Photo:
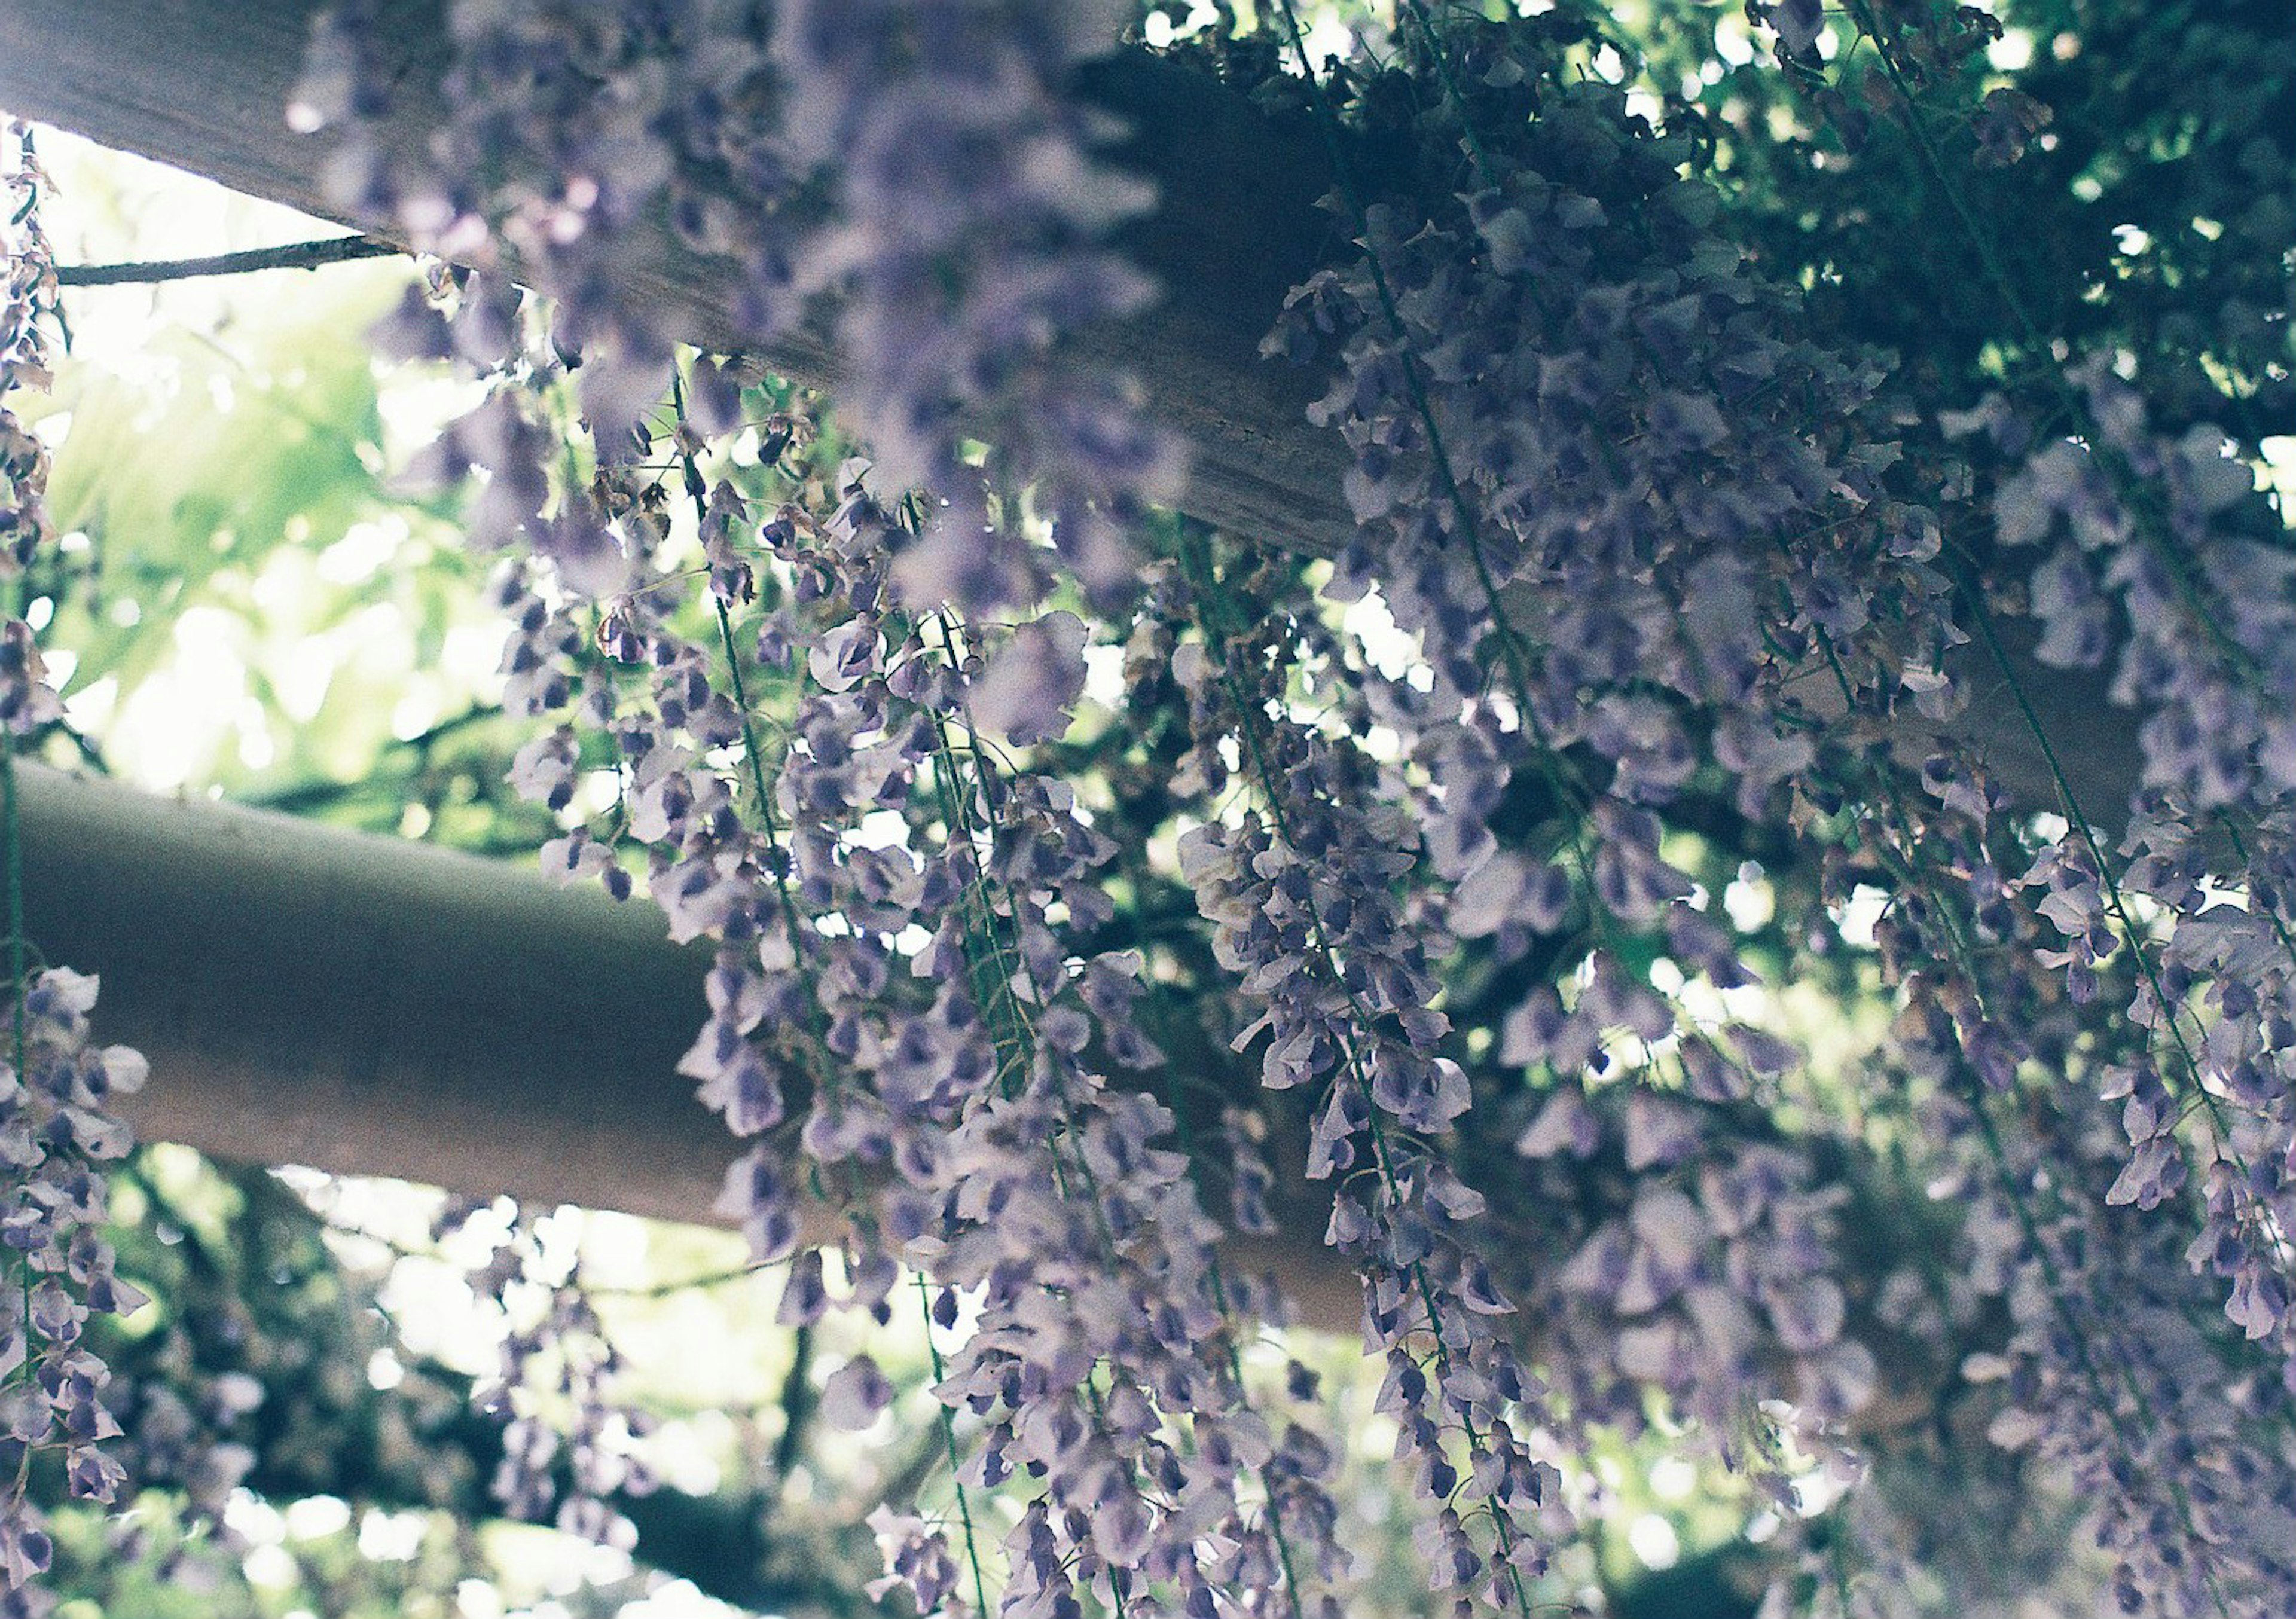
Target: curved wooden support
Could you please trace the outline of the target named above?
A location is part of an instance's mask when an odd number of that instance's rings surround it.
[[[1314,206],[1330,184],[1327,151],[1312,127],[1269,118],[1226,85],[1139,51],[1091,63],[1078,76],[1078,93],[1128,131],[1111,151],[1116,161],[1156,184],[1160,206],[1126,233],[1125,249],[1161,286],[1159,303],[1134,322],[1079,335],[1079,352],[1125,368],[1144,383],[1153,412],[1193,447],[1188,512],[1242,536],[1307,553],[1329,554],[1352,523],[1339,492],[1347,454],[1337,435],[1306,421],[1313,379],[1259,357],[1258,346],[1292,287],[1342,245],[1332,219]],[[0,105],[322,217],[332,215],[323,180],[327,142],[291,131],[284,118],[318,0],[10,0],[0,11]],[[2137,773],[2134,716],[2108,703],[2103,678],[2033,665],[2018,647],[2019,672],[2093,816],[2118,823]],[[695,256],[664,228],[633,241],[627,260],[630,282],[701,345],[733,346],[727,266]],[[1965,648],[1956,672],[1977,695],[1954,734],[1976,744],[2020,803],[2055,809],[2059,797],[2039,749],[1981,649]],[[390,43],[398,104],[384,140],[414,150],[436,123],[447,35],[441,0],[385,0],[381,34]],[[800,381],[834,387],[837,359],[819,333],[798,332],[762,357]],[[1918,722],[1909,722],[1902,750],[1916,758],[1931,746]]]

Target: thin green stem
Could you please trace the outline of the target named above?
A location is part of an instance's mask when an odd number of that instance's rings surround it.
[[[2108,905],[2158,1006],[2194,1091],[2216,1128],[2219,1146],[2244,1179],[2248,1172],[2233,1141],[2217,1098],[2204,1085],[2196,1055],[2183,1033],[2175,1002],[2167,992],[2152,955],[2124,899],[2120,882],[2022,683],[2001,642],[1991,615],[1979,589],[1964,580],[1962,589],[1980,634],[2046,764],[2067,817],[2095,865]]]
[[[914,1276],[925,1340],[935,1385],[934,1398],[948,1459],[967,1558],[975,1592],[976,1614],[982,1619],[987,1619],[991,1611],[986,1593],[985,1580],[977,1549],[977,1538],[966,1487],[961,1478],[962,1461],[955,1431],[953,1410],[937,1395],[938,1386],[946,1380],[945,1364],[934,1335],[930,1287],[921,1271]]]

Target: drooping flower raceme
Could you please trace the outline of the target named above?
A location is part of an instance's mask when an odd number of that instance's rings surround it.
[[[671,254],[709,255],[742,266],[720,319],[727,345],[764,348],[792,335],[823,294],[838,299],[841,411],[873,446],[875,493],[889,503],[928,485],[941,500],[896,569],[901,593],[922,608],[1033,602],[1048,582],[1044,559],[990,512],[991,494],[1032,485],[1067,568],[1097,600],[1118,601],[1130,586],[1133,522],[1178,487],[1175,442],[1145,421],[1129,380],[1055,352],[1059,339],[1138,309],[1151,289],[1103,243],[1152,199],[1095,157],[1099,125],[1064,94],[1073,67],[1114,37],[1120,7],[1022,0],[929,6],[692,0],[670,5],[455,0],[444,115],[420,144],[388,138],[398,107],[382,7],[354,0],[318,14],[293,119],[337,141],[327,171],[334,201],[356,217],[393,224],[421,247],[496,277],[515,276],[553,298],[552,342],[577,363],[576,390],[602,457],[627,458],[639,421],[669,389],[675,311],[616,294]],[[456,339],[480,362],[495,359],[511,335],[500,319],[463,323]],[[397,340],[443,357],[449,343],[412,307]],[[696,388],[694,420],[722,429],[723,388]],[[461,437],[473,463],[492,469],[503,446],[482,429]],[[987,478],[966,462],[966,445],[986,436],[997,448]]]

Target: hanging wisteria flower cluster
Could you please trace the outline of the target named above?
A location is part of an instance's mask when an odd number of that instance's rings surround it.
[[[1031,487],[1073,576],[1103,599],[1121,596],[1133,561],[1128,530],[1148,503],[1177,493],[1179,462],[1168,438],[1145,423],[1125,378],[1060,362],[1055,339],[1141,306],[1149,287],[1103,244],[1150,197],[1094,160],[1094,124],[1060,95],[1066,74],[1112,35],[1120,18],[1110,4],[786,5],[776,18],[751,0],[621,7],[524,0],[504,6],[457,5],[445,115],[413,152],[382,137],[385,121],[429,112],[396,105],[382,8],[357,3],[322,14],[293,119],[348,132],[329,167],[333,200],[358,217],[390,220],[423,249],[481,270],[517,274],[553,296],[553,342],[578,364],[578,395],[602,455],[627,456],[639,417],[668,392],[676,310],[626,295],[634,281],[676,268],[647,259],[639,225],[666,213],[678,253],[733,258],[743,270],[722,313],[722,347],[754,348],[789,339],[833,296],[841,410],[880,463],[873,483],[888,498],[930,486],[947,502],[906,544],[898,573],[909,597],[976,609],[1034,601],[1046,584],[1045,563],[988,518],[990,491]],[[460,339],[472,358],[492,359],[506,339],[500,309]],[[987,469],[969,465],[964,447],[989,430],[998,451]],[[712,429],[724,396],[697,388],[697,421]],[[488,467],[507,445],[458,446]],[[489,504],[487,518],[506,525],[521,514]]]
[[[392,353],[464,363],[485,393],[414,470],[469,482],[472,544],[499,560],[509,707],[538,722],[512,780],[562,819],[545,871],[658,904],[673,938],[715,953],[685,1075],[739,1143],[720,1210],[787,1279],[782,1319],[919,1311],[953,1473],[941,1497],[873,1514],[889,1577],[923,1612],[1338,1614],[1352,1575],[1309,1378],[1255,1376],[1246,1351],[1317,1279],[1351,1283],[1362,1329],[1432,1589],[1467,1613],[1577,1602],[1561,1553],[1603,1504],[1602,1447],[1658,1432],[1751,1476],[1782,1537],[1772,1610],[1859,1611],[1841,1558],[1906,1569],[1927,1509],[1892,1491],[1971,1426],[1998,1498],[2076,1499],[2124,1612],[2271,1615],[2292,1607],[2296,830],[2290,541],[2253,484],[2251,438],[2152,413],[2139,361],[2021,331],[1988,390],[1901,364],[1732,211],[1709,127],[1624,89],[1616,42],[1567,7],[1505,22],[1398,0],[1385,70],[1318,61],[1288,0],[1217,65],[1326,144],[1332,254],[1292,293],[1263,349],[1314,378],[1311,420],[1345,442],[1344,528],[1315,564],[1188,518],[1177,459],[1131,385],[1070,345],[1150,300],[1112,243],[1155,200],[1104,168],[1069,79],[1123,20],[1098,6],[457,1],[442,106],[400,105],[380,6],[345,4],[320,22],[296,117],[332,131],[336,200],[450,262],[385,327]],[[2032,319],[1965,184],[2049,147],[2046,108],[1973,89],[1983,12],[1862,4],[1760,6],[1792,91],[1859,149],[1895,127],[2017,325]],[[2027,687],[2035,666],[2108,668],[2144,750],[2137,805],[2082,802]],[[1805,1059],[1775,1010],[1794,977],[1887,1002],[1889,1030],[1851,1071]],[[858,1432],[897,1397],[866,1354],[830,1376],[824,1419]],[[1969,719],[1997,704],[2046,788],[2020,801]],[[705,258],[734,266],[714,312],[658,295]],[[529,1508],[550,1442],[521,1418],[505,1482]],[[747,354],[769,349],[836,380],[828,410]],[[1861,1492],[1832,1536],[1814,1526],[1818,1480]],[[1283,1275],[1249,1274],[1245,1241],[1289,1242]],[[2048,1575],[2077,1591],[2093,1566],[2061,1545]]]
[[[488,1239],[467,1280],[475,1296],[502,1304],[497,1368],[474,1388],[473,1402],[504,1423],[503,1454],[488,1490],[512,1518],[549,1522],[587,1541],[627,1549],[636,1538],[631,1525],[614,1505],[617,1497],[649,1493],[655,1483],[639,1451],[652,1424],[645,1416],[617,1401],[620,1360],[585,1288],[578,1254],[570,1255],[544,1242],[536,1222],[518,1209],[498,1239]],[[432,1225],[433,1241],[463,1237],[484,1206],[469,1199],[451,1199]]]
[[[45,184],[27,126],[8,123],[0,134],[0,582],[12,594],[0,623],[0,839],[6,871],[7,1045],[0,1048],[0,1230],[8,1277],[0,1292],[0,1606],[12,1614],[43,1611],[47,1595],[32,1582],[53,1557],[44,1516],[29,1488],[33,1469],[59,1456],[70,1498],[108,1503],[119,1497],[123,1469],[104,1445],[122,1432],[104,1402],[111,1373],[86,1340],[91,1317],[129,1314],[144,1302],[139,1291],[113,1273],[114,1253],[102,1233],[108,1204],[107,1168],[127,1152],[132,1137],[116,1115],[116,1099],[141,1088],[149,1067],[135,1050],[91,1043],[97,979],[63,967],[34,968],[32,943],[24,937],[15,758],[20,746],[61,714],[26,617],[28,576],[53,550],[45,505],[48,450],[10,408],[12,397],[46,388],[56,281],[37,211]]]

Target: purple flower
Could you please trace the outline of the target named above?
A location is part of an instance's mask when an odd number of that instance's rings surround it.
[[[1090,632],[1073,613],[1054,612],[1017,628],[990,658],[972,688],[971,714],[984,729],[1020,747],[1059,739],[1072,721],[1067,711],[1081,696],[1086,675],[1083,653]]]
[[[895,1395],[894,1387],[871,1357],[863,1354],[849,1361],[829,1378],[822,1391],[820,1409],[824,1421],[839,1431],[857,1432],[870,1428]]]

